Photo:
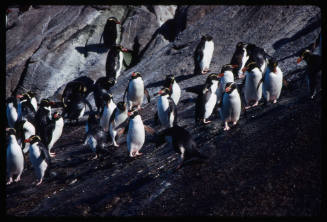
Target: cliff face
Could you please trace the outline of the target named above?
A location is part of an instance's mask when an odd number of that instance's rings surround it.
[[[178,157],[168,146],[154,147],[151,134],[146,136],[146,143],[142,149],[144,155],[136,159],[129,159],[124,136],[118,141],[122,144],[119,149],[108,146],[98,161],[90,161],[91,151],[82,146],[82,138],[85,132],[84,124],[75,126],[65,125],[64,133],[53,149],[57,154],[50,173],[39,189],[31,185],[35,178],[27,156],[26,167],[21,182],[9,186],[6,191],[6,210],[9,215],[85,216],[132,215],[238,215],[316,215],[320,214],[321,192],[321,151],[320,124],[321,116],[320,97],[313,101],[308,101],[306,88],[297,78],[302,75],[305,63],[295,64],[299,51],[315,41],[321,29],[321,10],[315,6],[245,6],[205,5],[153,6],[36,6],[19,15],[14,7],[8,17],[8,29],[6,33],[6,97],[29,90],[36,91],[38,100],[48,97],[58,101],[67,83],[81,76],[87,76],[94,80],[105,75],[105,64],[108,51],[100,40],[107,17],[115,16],[121,23],[122,30],[118,34],[118,42],[132,51],[124,57],[133,65],[125,68],[113,89],[114,102],[120,101],[131,73],[136,70],[141,73],[151,96],[159,90],[166,75],[173,73],[182,89],[204,83],[206,76],[193,76],[193,53],[203,34],[210,34],[215,44],[213,57],[210,68],[212,72],[219,72],[222,66],[230,61],[236,45],[240,41],[253,43],[263,48],[279,61],[279,65],[289,83],[283,90],[280,102],[266,107],[260,106],[241,116],[239,124],[229,132],[223,132],[221,119],[214,114],[212,123],[206,126],[194,125],[194,95],[183,90],[178,110],[179,124],[192,133],[200,149],[210,157],[205,163],[188,165],[176,172],[172,170],[177,165]],[[144,122],[159,131],[160,127],[153,125],[153,117],[156,110],[157,97],[151,97],[151,104],[143,104],[144,108],[141,113]]]

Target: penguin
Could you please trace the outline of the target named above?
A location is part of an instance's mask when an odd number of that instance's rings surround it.
[[[214,49],[214,44],[212,36],[208,35],[204,35],[201,39],[199,44],[198,44],[194,53],[194,66],[195,64],[194,74],[205,74],[209,72],[210,63],[211,61]]]
[[[35,111],[39,110],[38,109],[38,106],[36,97],[36,93],[35,93],[31,91],[30,91],[26,93],[30,96],[31,100],[30,98],[31,102],[32,106],[33,106]]]
[[[218,75],[218,76],[220,79],[218,89],[218,102],[220,101],[225,90],[226,83],[229,82],[234,82],[234,75],[233,70],[238,67],[238,65],[226,64],[221,68],[221,72]]]
[[[262,96],[262,85],[260,84],[259,83],[263,76],[262,72],[260,68],[257,63],[253,61],[245,66],[242,71],[245,72],[245,82],[243,90],[246,104],[245,109],[259,105],[258,104],[258,103]]]
[[[52,118],[49,125],[47,126],[48,130],[47,134],[45,135],[46,139],[45,146],[46,144],[50,157],[54,157],[56,153],[52,152],[51,151],[51,150],[54,145],[59,139],[61,137],[64,125],[64,122],[62,117],[58,112],[54,112],[54,113],[52,116]]]
[[[262,82],[263,80],[263,96],[266,102],[271,102],[276,103],[278,98],[279,98],[282,88],[283,82],[283,74],[281,70],[278,66],[278,62],[274,59],[269,59],[268,62],[268,66],[266,72],[263,77]]]
[[[171,141],[172,147],[173,148],[175,152],[180,154],[180,158],[179,163],[176,169],[180,169],[184,164],[186,160],[193,158],[193,157],[203,159],[207,159],[208,157],[200,153],[198,150],[196,142],[193,139],[190,133],[185,129],[176,124],[172,127],[164,130],[158,134],[157,135],[156,144],[157,148],[161,143],[164,143],[166,137],[171,137]]]
[[[45,173],[51,162],[49,154],[47,149],[43,143],[42,144],[41,139],[40,137],[36,135],[32,135],[32,136],[25,140],[25,143],[30,143],[29,154],[30,152],[30,160],[34,169],[36,175],[37,181],[36,186],[38,186],[42,183]]]
[[[98,157],[98,152],[100,148],[104,148],[106,140],[107,137],[105,132],[101,126],[100,125],[100,118],[98,114],[92,111],[89,115],[87,123],[87,131],[86,138],[84,144],[88,144],[91,149],[95,155],[92,159],[97,159]]]
[[[115,80],[110,79],[107,77],[100,77],[96,82],[94,85],[93,94],[95,102],[95,104],[97,108],[97,112],[101,114],[103,110],[104,104],[104,95],[110,93],[110,88],[115,84],[114,81]]]
[[[159,119],[162,126],[167,127],[172,127],[177,121],[177,108],[174,102],[171,97],[171,92],[168,88],[164,88],[158,92],[160,96],[157,103],[157,111],[155,115],[155,122],[157,123]]]
[[[36,112],[35,119],[35,124],[36,134],[39,135],[42,140],[42,141],[45,145],[48,137],[49,137],[48,133],[47,128],[50,123],[52,118],[51,113],[51,106],[53,103],[53,102],[47,99],[42,99],[38,111]]]
[[[249,55],[249,58],[245,64],[246,65],[242,68],[244,69],[244,67],[248,66],[249,63],[255,62],[262,73],[265,73],[266,71],[267,66],[268,62],[268,58],[273,58],[267,54],[264,49],[261,48],[253,44],[248,44],[247,47],[247,51]],[[240,76],[243,77],[245,76]],[[243,73],[244,75],[244,72]]]
[[[115,84],[116,83],[118,78],[120,75],[122,70],[123,64],[124,54],[122,53],[128,52],[128,49],[127,49],[120,45],[112,45],[107,55],[106,62],[106,76],[109,78],[114,79]]]
[[[6,101],[7,104],[6,109],[6,115],[8,123],[8,126],[11,128],[13,128],[18,118],[17,107],[17,102],[15,98],[13,97],[9,97]]]
[[[32,124],[27,120],[20,120],[16,122],[15,127],[16,131],[16,135],[17,139],[21,141],[21,144],[23,151],[24,154],[28,152],[30,143],[24,143],[25,139],[26,139],[33,135],[35,135],[36,131],[34,125]]]
[[[71,121],[75,120],[76,123],[83,117],[86,109],[86,105],[88,106],[90,111],[93,111],[92,107],[86,98],[82,97],[84,96],[80,94],[76,94],[72,99],[69,104],[65,107],[64,108],[62,115],[63,116],[65,116]]]
[[[105,94],[104,93],[103,98],[105,102],[105,104],[100,120],[100,125],[104,130],[104,131],[108,132],[109,128],[109,121],[111,117],[111,116],[116,108],[116,105],[113,100],[113,95],[111,94]]]
[[[145,130],[143,122],[141,117],[135,105],[133,109],[128,112],[129,120],[128,124],[127,139],[127,146],[130,158],[131,157],[135,157],[141,155],[140,151],[145,141]]]
[[[247,45],[249,44],[242,42],[238,42],[236,46],[236,48],[231,60],[230,64],[237,65],[236,67],[235,65],[235,73],[237,73],[238,74],[234,76],[234,78],[239,77],[237,78],[242,78],[243,74],[242,69],[244,68],[245,64],[249,58],[249,55],[247,51]],[[224,89],[223,87],[222,89]]]
[[[125,102],[125,96],[127,92],[127,99],[128,109],[131,110],[133,106],[137,105],[138,109],[141,109],[141,106],[143,102],[144,94],[147,96],[148,103],[150,103],[150,98],[149,94],[147,90],[144,86],[144,82],[140,73],[138,72],[133,72],[129,81],[123,97]]]
[[[211,122],[207,120],[211,115],[214,109],[217,102],[217,94],[219,78],[217,73],[211,73],[207,78],[205,84],[199,87],[198,86],[186,88],[186,91],[189,92],[195,93],[198,95],[196,100],[195,109],[195,123],[197,123],[201,121],[202,123],[207,124]]]
[[[116,107],[111,116],[109,122],[109,134],[112,140],[112,142],[115,147],[119,147],[119,146],[116,142],[116,137],[119,129],[123,128],[128,119],[128,111],[125,102],[118,102]]]
[[[93,90],[94,85],[94,81],[88,77],[86,76],[82,76],[70,82],[66,85],[61,98],[64,108],[65,108],[70,105],[71,101],[78,95],[83,98],[86,98]]]
[[[8,143],[6,156],[7,160],[6,165],[7,163],[7,172],[9,179],[10,180],[7,182],[7,186],[13,182],[13,175],[17,175],[16,179],[14,181],[16,182],[20,181],[20,178],[24,168],[24,158],[21,147],[20,146],[17,141],[16,136],[15,137],[16,132],[14,128],[6,128],[6,133],[9,138],[9,142]]]
[[[171,92],[170,98],[171,96],[171,98],[174,102],[177,107],[177,105],[180,99],[181,94],[181,90],[179,85],[176,81],[174,75],[167,75],[163,85],[165,88],[169,88]]]
[[[24,93],[24,94],[15,96],[19,99],[19,101],[17,106],[18,120],[26,119],[33,124],[34,124],[34,121],[37,109],[36,111],[34,107],[32,104],[30,95],[28,93]]]
[[[306,61],[307,65],[305,72],[305,75],[310,95],[310,97],[312,100],[316,96],[319,80],[318,82],[319,74],[320,70],[321,72],[321,62],[322,60],[320,55],[313,54],[310,50],[306,49],[297,60],[297,63],[299,63],[303,60]]]
[[[234,82],[227,82],[225,86],[225,92],[224,92],[221,104],[220,110],[219,110],[221,118],[225,125],[224,129],[225,131],[231,129],[228,125],[229,122],[233,122],[233,125],[236,125],[240,117],[241,109],[241,101],[240,96],[238,92],[236,83]]]
[[[101,39],[103,36],[103,41],[106,48],[110,48],[112,45],[116,44],[117,34],[117,25],[121,24],[115,17],[111,17],[109,18],[108,18],[106,23],[104,27],[104,30],[101,36],[100,41],[101,43]]]

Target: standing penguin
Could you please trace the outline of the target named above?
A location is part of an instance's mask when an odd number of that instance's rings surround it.
[[[233,122],[233,125],[236,125],[238,120],[239,120],[241,111],[241,101],[240,96],[238,92],[236,83],[234,82],[227,82],[225,86],[225,92],[223,95],[220,111],[220,114],[221,118],[225,125],[224,130],[228,130],[231,128],[228,126],[228,122]]]
[[[18,95],[15,97],[19,98],[19,101],[17,106],[18,120],[26,119],[33,124],[34,124],[34,121],[37,109],[36,111],[31,101],[31,96],[27,93],[22,94],[24,95]]]
[[[155,115],[155,122],[157,123],[159,119],[162,126],[166,128],[168,127],[172,127],[176,122],[177,124],[177,108],[174,102],[171,97],[171,92],[168,87],[163,89],[158,92],[160,96],[157,103],[157,111]]]
[[[245,64],[246,65],[242,68],[244,69],[244,67],[248,66],[249,63],[255,62],[262,73],[265,73],[266,71],[267,66],[268,62],[268,57],[272,58],[265,52],[265,50],[253,44],[248,44],[247,47],[247,51],[249,55],[249,58]]]
[[[171,137],[171,143],[174,150],[176,152],[180,154],[180,159],[179,164],[176,169],[177,169],[181,168],[187,159],[192,159],[190,158],[197,157],[202,159],[206,159],[209,158],[205,156],[198,151],[196,142],[193,139],[189,132],[176,124],[172,127],[164,130],[157,135],[157,141],[156,146],[161,145],[159,144],[164,143],[165,139],[165,137]]]
[[[194,74],[205,74],[209,72],[210,71],[209,69],[213,53],[214,49],[214,44],[212,36],[208,35],[206,35],[202,37],[200,42],[197,47],[194,53],[194,66],[195,64]]]
[[[261,71],[259,67],[256,62],[252,62],[248,64],[243,68],[243,72],[245,72],[245,84],[243,89],[245,101],[246,103],[245,109],[259,105],[258,104],[258,103],[262,96],[262,86],[263,85],[259,84],[263,76]]]
[[[237,65],[235,71],[235,73],[237,73],[238,78],[241,78],[243,75],[242,69],[244,68],[245,64],[249,58],[249,55],[247,51],[247,44],[243,42],[238,42],[236,46],[236,48],[231,60],[230,64],[232,64]],[[222,89],[224,89],[223,87]]]
[[[268,102],[273,101],[271,102],[276,103],[280,95],[283,83],[283,74],[281,70],[278,66],[277,60],[273,59],[269,59],[268,66],[263,78],[263,96],[266,102]]]
[[[6,109],[6,115],[8,123],[8,126],[11,128],[13,128],[18,118],[17,107],[17,102],[15,98],[13,97],[9,97],[6,101],[7,104]]]
[[[47,147],[50,157],[54,157],[56,153],[52,152],[51,151],[51,150],[54,145],[59,139],[62,134],[64,123],[62,116],[57,112],[56,111],[53,115],[49,125],[47,126],[48,130],[47,134],[45,135],[46,139],[45,144]]]
[[[46,144],[47,139],[49,135],[47,130],[51,120],[51,106],[53,103],[53,102],[47,99],[42,99],[40,105],[40,106],[35,116],[35,124],[36,134],[39,135],[42,140],[42,142]]]
[[[101,36],[100,41],[101,43],[101,38],[103,37],[104,44],[106,48],[110,48],[112,45],[116,44],[117,34],[117,24],[121,24],[120,23],[115,17],[111,17],[109,18],[108,18],[104,28],[104,30]]]
[[[115,147],[119,147],[119,146],[116,142],[116,138],[118,130],[124,127],[124,124],[127,122],[128,118],[128,114],[127,110],[126,103],[122,102],[118,102],[117,105],[117,106],[114,111],[110,118],[109,123],[109,134]]]
[[[17,182],[19,181],[24,168],[24,159],[23,155],[22,150],[18,143],[15,135],[16,133],[15,129],[11,128],[6,128],[6,133],[9,138],[9,142],[7,148],[7,172],[9,179],[7,183],[7,185],[11,184],[13,181],[13,176],[17,175],[16,179],[14,181]]]
[[[171,94],[170,96],[174,102],[177,107],[177,103],[178,104],[181,94],[181,90],[180,87],[176,81],[174,75],[167,75],[165,81],[163,85],[165,88],[169,88],[171,92]]]
[[[298,57],[297,63],[299,63],[303,60],[306,61],[307,65],[305,73],[307,73],[305,75],[307,80],[307,84],[310,92],[310,97],[312,100],[315,96],[316,95],[319,81],[318,80],[319,75],[318,75],[321,70],[321,57],[322,56],[313,54],[310,50],[306,49],[306,51],[305,49],[299,58]]]
[[[104,94],[103,97],[105,104],[100,120],[100,125],[103,129],[104,131],[108,132],[109,128],[109,121],[111,117],[111,116],[116,108],[116,104],[114,103],[112,94]]]
[[[143,145],[145,140],[145,131],[146,131],[153,134],[154,130],[153,129],[149,127],[144,125],[141,117],[136,106],[134,106],[133,109],[128,112],[129,119],[128,126],[125,127],[128,129],[127,134],[127,146],[130,158],[131,157],[135,157],[141,155],[143,154],[139,152]],[[126,134],[126,129],[125,132]]]
[[[218,93],[218,100],[219,102],[222,98],[222,94],[224,93],[225,89],[226,83],[230,82],[234,82],[234,75],[233,70],[239,66],[237,65],[235,65],[227,64],[222,67],[221,72],[221,73],[217,76],[221,78],[219,82]]]
[[[107,55],[106,64],[106,76],[109,78],[114,79],[114,83],[118,82],[117,81],[117,79],[120,75],[122,70],[123,64],[123,62],[124,54],[122,54],[129,51],[121,45],[112,45]]]
[[[47,149],[43,143],[41,143],[41,139],[38,135],[33,135],[24,141],[30,143],[29,154],[30,152],[30,160],[33,166],[36,176],[38,180],[36,186],[40,185],[42,183],[45,173],[46,170],[50,164],[50,157]]]
[[[198,87],[198,86],[186,88],[186,91],[189,92],[195,93],[198,95],[196,100],[195,109],[195,121],[197,124],[200,120],[201,121],[205,124],[212,122],[207,120],[211,115],[217,102],[217,97],[218,81],[219,81],[217,73],[212,73],[207,77],[206,82],[203,86]]]
[[[17,139],[21,141],[23,152],[23,153],[27,153],[29,148],[30,143],[25,143],[24,141],[32,135],[35,135],[35,128],[33,124],[32,124],[27,120],[20,120],[16,122],[15,126]]]
[[[93,158],[93,159],[97,159],[98,158],[98,154],[99,148],[102,148],[103,150],[106,140],[107,137],[105,132],[101,126],[99,121],[100,117],[95,112],[91,112],[89,115],[87,123],[87,131],[86,138],[84,144],[88,144],[91,149],[95,155]]]
[[[114,80],[110,79],[107,77],[100,77],[96,82],[94,85],[93,94],[95,102],[95,104],[97,108],[97,112],[101,114],[103,110],[104,104],[104,95],[110,93],[110,88],[115,84]]]
[[[90,111],[92,111],[92,107],[88,101],[80,94],[76,94],[75,97],[73,97],[69,105],[65,107],[64,106],[64,110],[62,116],[67,115],[67,118],[71,120],[71,121],[75,120],[76,123],[83,117],[86,109],[86,105],[88,105]]]
[[[38,110],[38,106],[37,102],[36,95],[34,92],[30,91],[26,93],[30,96],[31,103],[34,108],[35,112],[36,111]]]
[[[150,98],[149,94],[147,90],[144,86],[144,83],[141,74],[138,72],[133,72],[129,81],[123,97],[125,102],[125,96],[127,91],[127,98],[128,108],[130,111],[134,105],[135,107],[135,105],[140,109],[143,102],[144,94],[147,96],[147,99],[150,104]]]

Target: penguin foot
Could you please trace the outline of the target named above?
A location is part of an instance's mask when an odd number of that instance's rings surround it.
[[[140,156],[144,154],[139,152],[138,152],[137,151],[135,155],[138,156]]]
[[[11,184],[13,182],[12,177],[10,177],[8,182],[5,184],[7,185]]]
[[[115,147],[119,147],[119,145],[118,144],[114,142],[113,145]]]
[[[251,107],[254,107],[258,105],[258,101],[254,103]]]
[[[14,181],[16,182],[20,181],[20,175],[18,176],[17,177]]]
[[[231,130],[230,129],[230,127],[229,127],[227,122],[225,122],[224,132],[225,131]]]
[[[274,100],[273,101],[274,104],[278,102],[277,101],[276,99]]]
[[[36,186],[39,186],[42,182],[44,180],[40,179],[38,183],[37,182]]]
[[[252,107],[250,106],[245,106],[244,109],[246,110]]]
[[[237,123],[238,122],[233,122],[234,127]]]
[[[98,158],[98,157],[97,153],[91,160],[94,160]]]
[[[49,152],[50,157],[55,157],[56,155],[57,154],[53,152]]]
[[[206,124],[211,123],[211,121],[209,119],[208,121],[204,119],[203,118],[203,123]]]
[[[245,74],[239,74],[238,77],[240,79],[245,77]]]

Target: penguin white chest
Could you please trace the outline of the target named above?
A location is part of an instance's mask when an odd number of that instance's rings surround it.
[[[214,45],[213,41],[206,41],[204,47],[203,52],[203,56],[202,60],[200,64],[200,66],[202,70],[205,69],[209,69],[210,64],[212,57],[214,49]]]
[[[22,170],[23,172],[24,163],[24,159],[23,155],[22,150],[17,141],[15,136],[11,134],[10,138],[9,143],[7,147],[7,170],[9,174],[21,174]]]
[[[258,68],[254,68],[251,72],[246,72],[246,77],[244,89],[244,93],[245,99],[248,105],[251,101],[258,101],[261,99],[262,95],[262,85],[261,83],[257,91],[257,88],[258,84],[262,77],[262,73],[261,72]]]
[[[46,168],[47,170],[48,165],[45,160],[46,159],[40,158],[41,154],[40,148],[38,147],[38,143],[35,143],[31,145],[30,148],[29,153],[30,151],[30,159],[32,164],[35,171],[35,173],[38,179],[39,179],[43,178]]]
[[[115,67],[116,71],[116,79],[119,77],[122,70],[123,62],[123,53],[121,50],[118,55],[118,67]]]
[[[264,98],[268,101],[271,101],[279,98],[281,92],[283,80],[283,74],[279,68],[278,66],[276,69],[276,73],[273,72],[272,73],[268,67],[265,75],[265,79],[263,83],[263,94]]]
[[[204,117],[205,119],[209,118],[212,113],[213,110],[216,104],[217,100],[217,94],[216,92],[217,88],[216,84],[213,84],[211,87],[210,91],[211,91],[210,95],[206,103],[205,104],[205,110]]]
[[[52,137],[50,143],[48,147],[48,149],[51,149],[53,147],[54,143],[56,143],[60,137],[62,133],[64,124],[63,118],[59,118],[56,122],[55,124],[55,128],[53,132],[52,133]]]
[[[171,97],[175,104],[176,105],[178,104],[181,94],[181,90],[178,84],[174,81],[173,85],[172,86],[172,92]]]
[[[118,113],[115,117],[114,122],[115,120],[115,127],[120,125],[122,123],[128,118],[127,111],[120,111],[122,112],[118,112]]]
[[[105,130],[103,131],[108,131],[109,125],[109,121],[111,116],[113,112],[116,107],[116,104],[112,101],[104,107],[103,113],[100,120],[100,123],[101,127]]]
[[[226,93],[224,94],[222,107],[220,111],[220,115],[223,121],[232,122],[230,121],[234,122],[238,121],[240,116],[241,110],[241,102],[239,94],[236,89],[234,90],[230,94]]]
[[[161,125],[166,126],[170,125],[169,124],[169,119],[168,112],[169,106],[168,95],[164,95],[166,96],[160,96],[158,100],[157,106],[158,112],[158,116],[161,123]]]
[[[241,66],[238,72],[238,74],[239,76],[243,74],[242,69],[244,68],[245,64],[249,58],[248,54],[247,56],[247,52],[244,48],[243,50],[243,53],[241,61]]]
[[[139,149],[143,146],[145,139],[145,132],[143,122],[139,114],[132,119],[130,120],[129,125],[128,133],[127,138],[127,143],[129,152],[133,149]]]
[[[30,122],[26,120],[23,126],[24,132],[24,136],[25,138],[29,138],[30,136],[35,135],[35,127]],[[30,145],[29,143],[25,143],[25,147],[23,148],[23,152],[26,153],[28,152],[29,145]]]
[[[7,105],[6,112],[7,118],[9,127],[13,128],[15,123],[16,122],[18,118],[18,114],[16,109],[13,104],[14,103],[10,103]]]
[[[144,94],[144,83],[142,79],[141,78],[137,78],[132,80],[131,81],[129,85],[128,92],[127,97],[128,95],[128,101],[133,103],[133,105],[142,105]]]
[[[221,97],[224,91],[226,84],[226,83],[230,82],[234,82],[234,73],[233,75],[232,71],[226,71],[225,70],[224,75],[221,79],[220,84],[219,82],[218,98],[219,100],[222,99]]]
[[[37,111],[38,106],[37,105],[37,101],[35,97],[34,97],[31,99],[31,103],[34,108],[35,111]]]

